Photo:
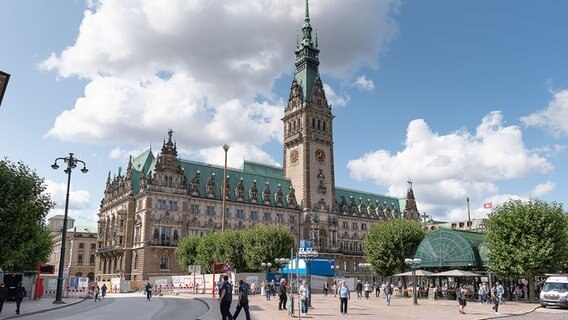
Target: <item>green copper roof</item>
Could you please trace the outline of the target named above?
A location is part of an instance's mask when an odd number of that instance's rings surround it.
[[[303,100],[310,101],[313,87],[315,81],[319,76],[318,65],[319,67],[319,51],[317,43],[317,38],[315,45],[312,39],[312,28],[310,22],[308,0],[306,0],[306,4],[304,24],[302,30],[303,36],[302,41],[298,43],[295,51],[296,59],[295,66],[296,64],[296,72],[294,77],[301,89]]]
[[[248,161],[244,161],[243,164],[240,169],[245,172],[262,174],[266,175],[283,177],[284,175],[283,169],[280,167],[271,166],[263,164]]]
[[[426,236],[420,244],[415,255],[422,260],[420,267],[429,268],[453,268],[480,267],[484,266],[486,262],[481,259],[479,249],[484,245],[485,235],[482,233],[449,229],[440,229]]]
[[[367,208],[371,202],[376,210],[379,204],[383,208],[387,205],[392,210],[396,209],[400,216],[401,212],[401,203],[399,198],[391,197],[383,195],[360,191],[343,188],[336,187],[335,193],[336,197],[337,209],[337,213],[341,213],[341,204],[344,198],[348,207],[351,205],[351,199],[353,199],[358,208],[363,201],[365,208]],[[360,215],[362,214],[359,210],[356,214]]]

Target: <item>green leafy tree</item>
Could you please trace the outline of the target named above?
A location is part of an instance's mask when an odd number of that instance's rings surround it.
[[[46,227],[45,218],[48,212],[54,207],[54,203],[45,192],[44,180],[28,167],[20,162],[16,164],[6,160],[0,160],[0,267],[7,271],[36,270],[38,261],[46,261],[53,247],[52,239]]]
[[[201,241],[201,238],[196,236],[189,236],[183,238],[179,243],[175,253],[179,264],[183,270],[188,270],[189,265],[196,265],[197,251],[198,246]]]
[[[371,265],[374,273],[384,276],[391,276],[397,271],[402,271],[405,267],[404,259],[410,257],[412,252],[416,249],[424,237],[424,233],[419,222],[404,219],[400,220],[389,220],[372,225],[368,230],[364,242],[366,259]]]
[[[232,230],[230,231],[226,231],[221,237],[219,245],[220,256],[221,262],[231,262],[234,268],[239,271],[243,271],[247,270],[247,267],[245,259],[244,252],[242,237],[247,231],[242,231]]]
[[[202,272],[207,273],[212,273],[212,265],[214,261],[223,261],[220,245],[221,241],[221,233],[212,233],[205,236],[201,237],[201,241],[197,247],[196,257],[195,261],[197,265],[200,265]]]
[[[486,241],[489,251],[489,262],[488,269],[492,272],[503,276],[516,277],[525,277],[528,281],[529,300],[534,301],[534,295],[533,280],[535,276],[550,272],[556,272],[561,270],[566,266],[568,259],[568,218],[561,204],[544,202],[536,199],[532,199],[528,201],[510,200],[495,209],[486,223]]]
[[[278,225],[273,225],[269,226],[259,226],[249,230],[243,235],[243,247],[246,264],[249,270],[261,270],[261,262],[273,262],[275,258],[284,257],[288,257],[294,245],[294,238],[290,230]]]

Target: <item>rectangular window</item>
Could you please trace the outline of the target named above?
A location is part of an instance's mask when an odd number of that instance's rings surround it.
[[[90,249],[92,250],[96,250],[96,245],[97,244],[93,243],[91,244],[90,245]]]
[[[250,219],[253,220],[258,220],[258,212],[256,211],[251,211],[250,214]]]
[[[85,244],[83,243],[79,243],[79,249],[84,249],[85,248]]]
[[[209,215],[215,215],[215,207],[213,206],[207,206],[206,209],[206,214]]]
[[[244,219],[244,210],[242,209],[237,209],[236,212],[237,218],[242,219]]]
[[[167,208],[173,211],[177,211],[178,210],[177,207],[177,201],[171,201],[170,199],[169,204],[169,208]]]
[[[93,254],[91,254],[89,260],[89,265],[94,266],[95,264],[95,255]]]
[[[156,203],[156,209],[167,209],[167,201],[162,199],[158,199]]]
[[[190,213],[194,214],[198,214],[199,212],[199,205],[197,204],[191,204],[190,207]]]
[[[278,213],[277,215],[276,213],[276,220],[278,223],[282,223],[284,222],[283,215]]]
[[[266,221],[270,221],[272,220],[271,213],[269,212],[264,212],[263,216],[263,220]]]
[[[225,216],[226,218],[230,218],[231,216],[231,212],[229,208],[225,208]]]
[[[291,224],[295,224],[295,217],[294,215],[290,215],[289,218],[289,223]]]
[[[78,265],[82,265],[83,263],[83,254],[78,254],[78,258],[77,263]]]

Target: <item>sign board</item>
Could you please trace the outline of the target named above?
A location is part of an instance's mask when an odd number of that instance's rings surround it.
[[[214,273],[218,274],[223,273],[224,273],[223,269],[224,265],[224,263],[216,263],[218,262],[214,263]]]
[[[233,271],[233,267],[230,262],[228,262],[223,265],[222,270],[224,272],[231,272]]]

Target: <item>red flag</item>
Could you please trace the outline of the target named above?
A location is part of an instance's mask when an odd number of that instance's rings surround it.
[[[487,202],[489,203],[484,203],[484,206],[483,204],[484,209],[491,209],[492,207],[492,202]]]

